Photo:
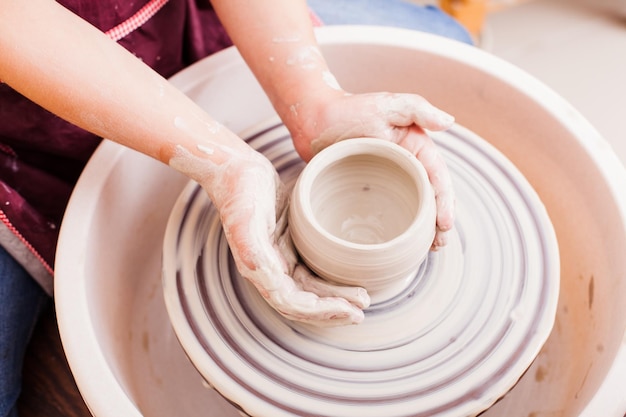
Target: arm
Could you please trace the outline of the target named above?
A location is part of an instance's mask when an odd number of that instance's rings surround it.
[[[345,94],[336,83],[317,45],[305,0],[250,1],[246,0],[213,0],[212,3],[231,38],[260,83],[280,116],[290,130],[299,153],[307,162],[314,154],[300,139],[307,135],[307,121],[312,124],[314,120],[299,116],[305,113],[312,113],[306,109],[322,105],[325,101],[341,97]]]
[[[198,140],[210,140],[243,151],[246,147],[235,135],[219,130],[217,123],[165,80],[99,31],[54,1],[48,0],[17,1],[0,0],[0,79],[27,97],[61,117],[91,132],[130,147],[166,163],[170,161],[178,144],[194,153]]]
[[[270,162],[213,119],[182,93],[120,46],[93,27],[52,0],[32,0],[26,1],[0,0],[0,79],[28,98],[61,117],[91,132],[134,149],[168,164],[201,184],[219,211],[227,238],[241,274],[254,283],[258,290],[275,309],[288,318],[326,325],[354,323],[363,319],[362,309],[370,301],[363,289],[339,288],[317,285],[311,293],[311,277],[301,267],[297,267],[284,228],[277,224],[277,216],[285,213],[286,198],[278,176]]]

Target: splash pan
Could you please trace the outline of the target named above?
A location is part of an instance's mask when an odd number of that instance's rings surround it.
[[[610,147],[584,119],[561,98],[526,73],[482,51],[446,39],[398,29],[344,27],[326,27],[318,32],[321,47],[341,85],[353,92],[380,91],[417,92],[456,116],[458,122],[493,146],[523,174],[543,203],[556,233],[561,271],[559,297],[553,331],[523,376],[503,398],[484,412],[483,416],[577,416],[587,407],[585,417],[608,416],[622,417],[626,408],[623,395],[605,394],[625,385],[624,377],[607,380],[626,330],[626,260],[625,205],[626,173]],[[78,386],[95,417],[137,417],[218,415],[236,417],[239,411],[206,385],[201,374],[192,366],[170,324],[162,294],[162,245],[169,215],[189,181],[167,167],[132,151],[105,141],[90,161],[76,188],[63,223],[55,268],[57,312],[64,347]],[[174,77],[171,81],[234,132],[246,132],[274,116],[274,111],[235,49],[230,49],[196,64]],[[460,212],[458,245],[466,249],[471,227]],[[464,256],[464,268],[472,260]]]

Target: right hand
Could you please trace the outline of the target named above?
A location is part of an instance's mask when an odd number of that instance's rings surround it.
[[[299,107],[296,115],[290,114],[287,125],[292,135],[295,148],[306,162],[322,149],[334,143],[348,138],[363,137],[378,138],[396,143],[408,150],[420,161],[426,170],[435,193],[437,209],[436,233],[432,246],[434,250],[446,245],[448,232],[454,227],[455,196],[449,171],[436,145],[426,131],[441,131],[450,128],[454,122],[454,118],[431,104],[420,95],[381,92],[364,94],[350,94],[334,91],[330,94],[314,96],[318,99],[307,101]]]

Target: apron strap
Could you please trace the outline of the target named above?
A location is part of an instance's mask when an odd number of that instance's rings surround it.
[[[156,14],[169,0],[151,0],[132,16],[120,24],[105,32],[108,37],[115,41],[120,40],[140,27]]]

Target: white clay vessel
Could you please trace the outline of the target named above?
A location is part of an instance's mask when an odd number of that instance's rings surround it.
[[[433,241],[435,231],[436,209],[434,194],[425,169],[415,156],[395,143],[369,138],[361,138],[341,141],[321,151],[304,168],[295,185],[290,205],[289,222],[292,239],[296,248],[306,264],[321,277],[336,283],[364,287],[373,295],[377,292],[390,290],[394,287],[402,288],[426,257]]]

